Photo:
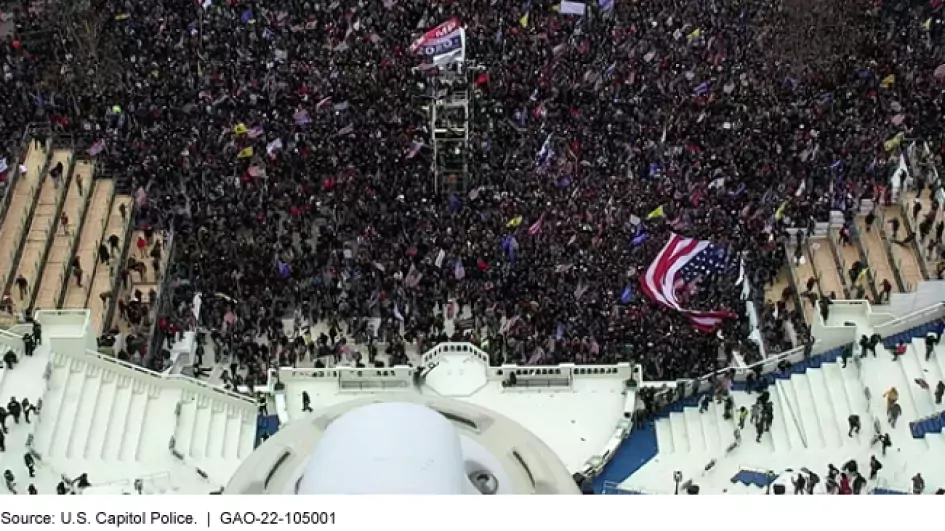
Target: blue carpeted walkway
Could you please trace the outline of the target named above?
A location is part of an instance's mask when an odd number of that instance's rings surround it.
[[[615,450],[614,455],[594,481],[595,493],[604,493],[604,482],[621,483],[631,476],[657,455],[658,451],[656,432],[654,422],[648,422],[643,427],[632,429],[630,436]],[[608,493],[614,493],[608,490]]]
[[[279,425],[279,421],[277,415],[269,415],[267,416],[259,416],[257,419],[257,429],[254,447],[258,447],[262,442],[264,436],[272,436],[278,431]]]

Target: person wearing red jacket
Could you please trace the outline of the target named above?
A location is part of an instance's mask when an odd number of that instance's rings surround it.
[[[853,491],[851,487],[849,476],[845,473],[841,473],[839,492],[840,495],[852,495]]]

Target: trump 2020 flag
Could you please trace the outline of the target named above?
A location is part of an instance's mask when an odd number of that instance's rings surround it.
[[[642,290],[651,299],[659,304],[678,311],[686,315],[697,329],[704,332],[711,332],[726,318],[737,317],[733,312],[726,310],[703,311],[683,308],[677,296],[677,292],[687,285],[695,285],[703,281],[713,282],[718,281],[718,277],[729,274],[737,274],[738,257],[733,255],[724,247],[703,241],[672,234],[669,240],[646,271],[642,284]]]

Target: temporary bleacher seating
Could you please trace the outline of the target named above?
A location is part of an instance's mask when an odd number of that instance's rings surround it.
[[[79,228],[88,205],[92,184],[91,167],[85,163],[77,163],[68,184],[68,190],[61,212],[66,216],[67,224],[63,225],[60,219],[47,255],[46,263],[34,305],[36,309],[52,309],[58,307],[63,293],[69,280],[69,267],[79,239]]]
[[[3,223],[0,227],[0,289],[7,288],[12,294],[19,290],[11,289],[18,263],[17,259],[26,236],[40,187],[42,177],[47,166],[48,153],[46,146],[31,141],[24,164],[26,171],[19,173],[13,189],[8,192],[11,194]]]
[[[94,277],[91,283],[91,290],[87,305],[92,311],[92,329],[96,335],[103,333],[106,316],[109,306],[109,300],[101,298],[102,293],[108,293],[113,296],[112,288],[122,266],[121,262],[124,255],[124,249],[130,222],[132,206],[132,197],[125,195],[117,195],[114,200],[105,230],[99,235],[99,242],[106,242],[110,235],[115,234],[119,236],[119,246],[116,253],[115,250],[108,265],[97,261],[94,271]],[[127,215],[121,216],[121,210],[123,206]]]
[[[81,288],[74,280],[70,279],[62,307],[76,309],[86,307],[91,287],[91,274],[98,259],[98,246],[107,223],[114,191],[113,181],[106,179],[95,181],[91,199],[83,222],[78,246],[75,254],[83,271],[83,282]],[[90,163],[79,162],[76,171],[80,171],[79,165],[90,164],[90,168],[80,170],[95,173]]]
[[[47,251],[53,238],[56,225],[59,217],[60,207],[65,196],[73,156],[71,149],[55,149],[50,158],[46,173],[40,185],[40,190],[20,257],[15,275],[26,279],[28,283],[28,293],[26,299],[21,299],[17,290],[12,290],[14,301],[22,308],[32,307],[34,298],[37,293],[44,267]],[[51,177],[48,170],[61,162],[65,170],[61,178],[58,182]]]

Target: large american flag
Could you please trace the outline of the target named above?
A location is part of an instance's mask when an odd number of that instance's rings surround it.
[[[725,310],[709,311],[692,310],[681,307],[677,295],[678,291],[701,283],[717,281],[719,276],[733,273],[738,266],[738,257],[729,252],[725,247],[715,245],[707,241],[692,239],[673,234],[646,272],[642,286],[644,293],[657,303],[687,315],[697,329],[707,332],[711,331],[725,318],[736,317],[733,313]]]

